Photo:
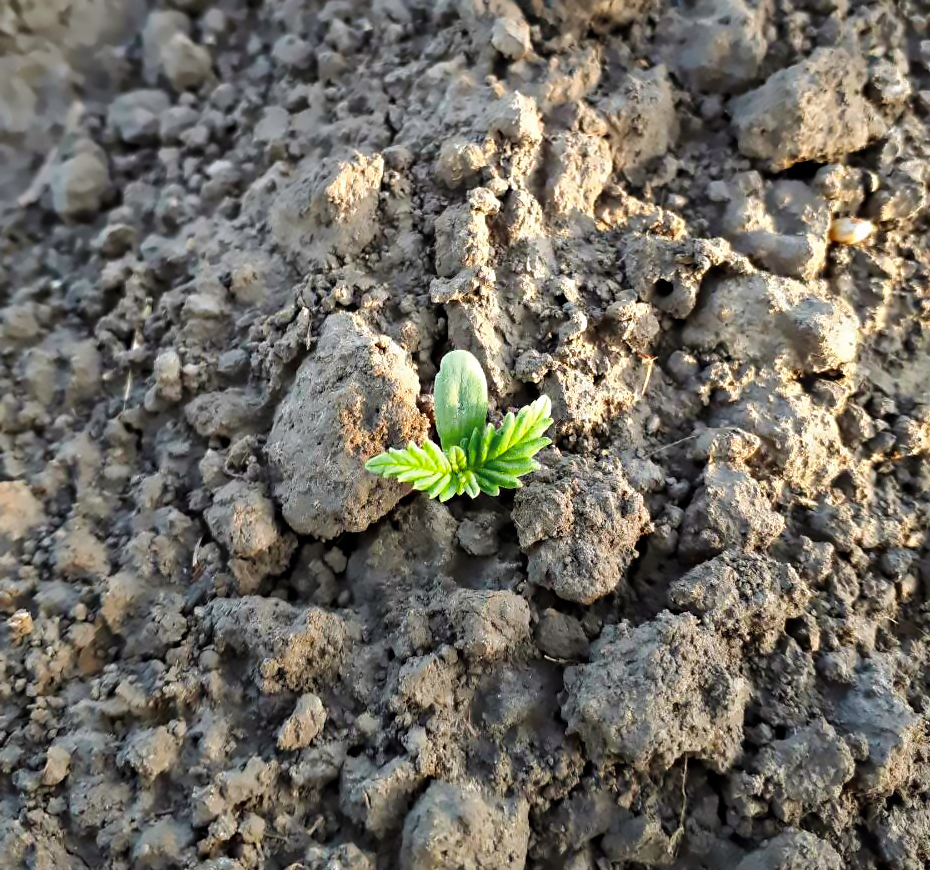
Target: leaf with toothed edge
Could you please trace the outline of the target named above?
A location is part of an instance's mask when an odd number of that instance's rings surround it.
[[[542,434],[553,424],[550,398],[542,396],[516,414],[508,413],[498,428],[484,421],[487,405],[484,376],[475,358],[463,351],[456,351],[444,357],[443,363],[454,354],[455,358],[447,368],[442,365],[436,384],[437,426],[442,415],[443,449],[428,439],[421,447],[411,443],[403,450],[393,448],[367,461],[366,469],[383,477],[396,479],[445,502],[453,496],[465,493],[474,499],[480,492],[496,497],[501,490],[521,487],[520,477],[541,467],[532,456],[553,442]],[[480,384],[472,383],[476,369],[480,376]],[[455,395],[444,395],[448,387]],[[451,439],[463,435],[457,444]]]
[[[367,470],[385,478],[392,478],[409,484],[418,491],[424,491],[434,498],[442,495],[452,480],[452,469],[448,459],[438,446],[427,439],[422,448],[410,442],[405,450],[393,448],[368,460],[365,466]]]

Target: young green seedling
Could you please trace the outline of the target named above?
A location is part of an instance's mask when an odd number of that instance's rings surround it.
[[[421,447],[409,442],[406,449],[391,449],[370,459],[365,466],[372,473],[409,483],[416,489],[443,502],[464,492],[474,499],[480,492],[497,497],[501,488],[520,488],[519,477],[539,468],[539,463],[531,457],[552,442],[542,434],[552,425],[550,400],[544,395],[515,414],[509,412],[498,429],[487,421],[488,403],[486,377],[477,359],[468,351],[456,350],[444,355],[435,383],[434,398],[435,422],[442,447],[427,439]]]

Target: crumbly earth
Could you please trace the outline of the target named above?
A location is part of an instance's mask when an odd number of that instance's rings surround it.
[[[0,867],[38,870],[599,870],[664,866],[682,870],[920,870],[930,858],[930,13],[921,0],[24,0],[0,4]],[[553,443],[522,491],[440,504],[363,471],[368,456],[431,432],[433,382],[443,353],[468,348],[487,370],[493,419],[546,393],[554,406]],[[873,223],[857,246],[832,240],[833,220],[857,217]]]

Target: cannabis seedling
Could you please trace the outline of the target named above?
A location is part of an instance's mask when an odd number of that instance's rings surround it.
[[[508,413],[498,428],[487,422],[488,400],[486,377],[477,359],[468,351],[456,350],[444,355],[435,383],[434,407],[436,427],[442,447],[427,439],[421,447],[409,442],[406,449],[391,449],[370,459],[365,466],[372,473],[409,483],[416,489],[443,502],[464,492],[474,499],[480,492],[497,497],[501,488],[519,488],[521,484],[518,478],[541,467],[532,457],[552,441],[542,435],[552,423],[550,400],[544,395],[515,414]]]

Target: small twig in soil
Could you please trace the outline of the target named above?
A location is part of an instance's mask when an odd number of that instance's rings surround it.
[[[135,351],[144,344],[143,326],[145,322],[151,314],[152,309],[151,300],[147,300],[140,320],[135,329],[130,350]],[[123,399],[124,410],[128,403],[131,393],[133,381],[132,363],[130,360],[124,392]]]
[[[648,388],[656,359],[656,357],[643,355],[642,358],[646,364],[646,372],[640,395],[645,396]]]
[[[312,320],[311,311],[305,307],[301,310],[307,313],[307,326],[305,338],[305,347],[308,352],[311,348]]]
[[[200,559],[200,555],[201,547],[204,539],[202,535],[198,540],[195,546],[192,557],[192,578],[196,580],[200,578],[204,571],[204,566]]]
[[[712,430],[708,429],[682,438],[658,448],[646,454],[642,458],[647,459],[651,457],[681,444],[700,437]],[[712,427],[714,431],[743,431],[738,427]]]
[[[555,663],[562,665],[570,665],[577,664],[580,660],[567,659],[554,657],[544,654],[543,655],[543,659],[550,662]]]

